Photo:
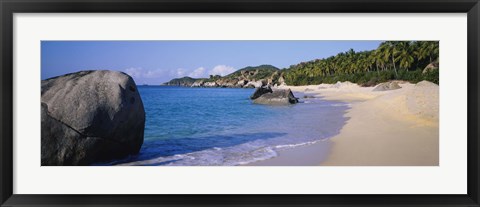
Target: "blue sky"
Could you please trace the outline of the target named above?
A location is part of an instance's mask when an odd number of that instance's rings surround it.
[[[93,70],[104,69],[122,71],[132,76],[137,84],[146,84],[157,85],[177,77],[189,76],[197,78],[212,75],[226,75],[239,69],[249,66],[255,66],[265,64],[270,64],[280,68],[285,68],[291,65],[310,60],[328,57],[352,48],[357,51],[371,50],[377,48],[381,41],[41,41],[41,80],[68,73],[84,70]]]

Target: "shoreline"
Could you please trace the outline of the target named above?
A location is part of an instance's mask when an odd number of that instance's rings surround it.
[[[374,87],[362,87],[348,82],[337,84],[325,84],[305,86],[282,86],[296,92],[302,92],[322,99],[349,103],[351,107],[344,116],[349,119],[338,134],[324,141],[319,141],[312,144],[279,151],[277,157],[248,164],[252,166],[330,166],[439,166],[439,152],[438,85],[427,82],[398,84],[403,88],[394,90],[382,91],[372,91]],[[325,160],[321,159],[327,153]]]

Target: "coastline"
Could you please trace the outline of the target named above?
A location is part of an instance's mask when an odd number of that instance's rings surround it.
[[[414,84],[407,83],[399,84],[402,88],[396,90],[380,91],[372,91],[374,87],[362,87],[348,83],[314,85],[306,86],[282,86],[297,92],[303,92],[327,100],[339,101],[349,103],[351,107],[344,116],[349,119],[339,134],[325,141],[319,141],[313,144],[280,151],[277,157],[248,164],[255,166],[289,166],[296,165],[349,166],[439,166],[439,133],[438,104],[439,98],[438,85],[425,82]],[[323,159],[325,153],[327,153],[326,160]]]

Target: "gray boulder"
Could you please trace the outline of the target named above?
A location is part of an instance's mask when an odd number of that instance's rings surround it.
[[[278,85],[286,85],[285,82],[285,78],[284,80],[283,76],[280,76],[278,79]]]
[[[439,62],[437,61],[435,61],[429,64],[423,69],[422,73],[424,74],[428,72],[435,71],[433,70],[438,70],[439,68]]]
[[[197,80],[190,86],[193,87],[202,87],[203,86],[205,81],[203,80]]]
[[[264,80],[260,80],[258,81],[252,81],[248,82],[245,86],[242,87],[246,88],[259,88],[265,85],[266,84],[262,81]]]
[[[216,87],[219,85],[215,82],[214,81],[210,82],[205,82],[203,85],[203,86],[208,87]]]
[[[270,88],[272,87],[260,87],[256,89],[254,93],[250,96],[251,97],[249,98],[253,100],[258,98],[264,94],[268,93],[272,93],[274,91]]]
[[[236,86],[241,88],[242,87],[246,84],[248,83],[248,81],[243,79],[241,80],[239,80],[236,85]]]
[[[100,71],[84,71],[60,76],[42,81],[41,98],[42,121],[41,126],[41,165],[87,165],[97,162],[120,158],[138,153],[143,142],[145,115],[143,104],[134,81],[130,76],[120,72],[104,70]]]
[[[378,84],[373,90],[374,91],[385,91],[399,89],[401,88],[398,83],[399,82],[393,81],[389,82],[387,82]]]
[[[259,104],[276,105],[280,105],[293,104],[298,103],[298,98],[296,98],[293,94],[290,89],[275,89],[273,90],[269,87],[260,87],[255,90],[254,94],[250,97],[253,101],[253,103]]]

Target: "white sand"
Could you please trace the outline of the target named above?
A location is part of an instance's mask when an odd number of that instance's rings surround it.
[[[345,116],[350,118],[339,134],[327,141],[279,152],[279,156],[269,160],[252,163],[252,165],[313,165],[346,166],[435,166],[439,164],[439,120],[438,116],[439,104],[439,85],[427,82],[421,82],[415,85],[410,83],[400,84],[401,89],[386,91],[372,91],[373,87],[360,87],[353,83],[327,84],[291,87],[281,86],[296,91],[305,92],[329,100],[343,101],[351,103],[351,108]],[[322,153],[328,153],[326,161],[322,159]]]

